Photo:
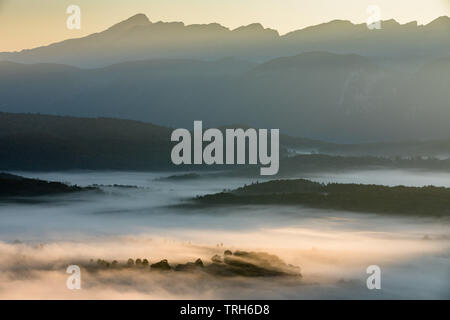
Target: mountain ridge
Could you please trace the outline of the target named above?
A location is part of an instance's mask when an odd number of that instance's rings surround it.
[[[438,59],[424,64],[416,70],[400,71],[396,68],[388,68],[372,58],[351,54],[339,54],[320,51],[302,53],[291,57],[277,58],[263,64],[254,63],[234,58],[228,58],[212,61],[189,59],[153,59],[115,64],[107,67],[84,69],[44,64],[27,65],[0,63],[0,110],[7,112],[29,112],[94,117],[99,116],[143,120],[171,127],[190,127],[193,121],[200,119],[212,127],[239,122],[262,128],[278,128],[290,135],[337,142],[359,142],[428,139],[442,139],[450,137],[448,101],[450,92],[445,86],[450,80],[450,59]]]
[[[354,24],[347,20],[334,20],[296,30],[280,35],[277,30],[266,28],[259,23],[255,23],[231,29],[216,23],[186,25],[182,22],[151,22],[145,14],[138,14],[113,25],[105,30],[82,37],[63,40],[52,44],[14,52],[0,52],[0,59],[28,63],[45,62],[94,67],[120,62],[162,57],[173,58],[218,59],[229,55],[258,62],[265,61],[281,56],[294,55],[302,52],[323,50],[338,53],[352,53],[377,57],[397,57],[399,53],[417,59],[425,56],[438,57],[443,54],[450,54],[450,41],[448,35],[450,31],[450,17],[442,16],[424,25],[418,25],[415,21],[401,24],[392,19],[381,22],[382,30],[369,30],[364,23]],[[373,41],[377,41],[377,47],[373,46]],[[429,37],[430,32],[434,33],[433,37]],[[420,49],[416,43],[421,43]]]

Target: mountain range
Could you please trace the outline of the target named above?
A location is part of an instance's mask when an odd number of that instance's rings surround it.
[[[365,24],[355,24],[345,20],[335,20],[280,35],[276,30],[265,28],[260,24],[256,23],[231,30],[217,23],[185,25],[181,22],[151,22],[145,14],[136,14],[128,19],[112,26],[106,30],[80,38],[66,40],[46,46],[14,52],[0,53],[0,60],[5,60],[23,63],[57,63],[85,67],[98,67],[126,61],[161,58],[215,60],[230,56],[251,61],[262,62],[281,56],[289,56],[310,51],[326,51],[336,53],[351,53],[371,57],[388,62],[394,60],[398,62],[422,61],[450,56],[450,17],[442,16],[425,25],[418,25],[415,21],[404,24],[391,20],[381,21],[381,29],[369,30]]]
[[[88,69],[56,64],[20,64],[12,62],[0,62],[0,111],[9,112],[39,113],[83,117],[110,117],[145,121],[164,126],[191,128],[194,120],[203,120],[210,128],[232,123],[242,123],[261,128],[278,128],[285,134],[338,142],[362,142],[430,139],[445,139],[450,137],[450,111],[448,103],[450,99],[450,58],[436,60],[426,63],[416,70],[403,71],[381,65],[369,58],[353,54],[338,54],[323,52],[307,52],[295,56],[278,58],[260,64],[232,58],[209,61],[182,59],[157,59],[119,63],[107,67]]]
[[[276,31],[254,24],[231,30],[218,24],[198,25],[185,25],[181,23],[150,22],[144,14],[138,14],[101,32],[77,39],[71,39],[43,47],[12,53],[0,53],[0,111],[19,113],[39,113],[80,117],[107,117],[145,121],[168,127],[191,127],[194,120],[203,120],[210,128],[232,123],[243,123],[260,128],[279,128],[283,134],[342,143],[361,143],[383,141],[446,139],[450,137],[449,85],[450,81],[450,18],[443,16],[423,26],[416,23],[399,24],[393,20],[383,21],[381,30],[369,30],[366,25],[337,20],[296,31],[280,36]]]

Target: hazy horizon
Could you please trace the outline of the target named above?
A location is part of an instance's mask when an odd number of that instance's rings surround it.
[[[21,0],[1,0],[0,5],[0,36],[2,40],[0,52],[12,52],[34,48],[69,39],[83,37],[96,32],[100,32],[119,22],[139,13],[145,14],[152,22],[163,21],[167,22],[182,21],[187,25],[217,23],[232,29],[260,22],[264,27],[277,30],[281,35],[334,20],[347,20],[355,24],[365,23],[369,15],[366,10],[369,5],[378,5],[381,10],[381,21],[393,19],[403,24],[416,20],[419,25],[425,25],[441,16],[450,16],[450,0],[440,0],[426,1],[421,0],[409,1],[403,0],[394,2],[385,0],[371,1],[348,0],[337,3],[321,1],[282,1],[266,0],[241,2],[229,1],[225,3],[197,0],[186,3],[180,0],[168,4],[161,1],[127,1],[126,5],[102,1],[93,2],[81,0],[76,3],[82,9],[82,26],[80,30],[70,30],[66,28],[67,13],[66,8],[73,3],[48,0],[37,3]],[[108,15],[102,13],[107,9]]]

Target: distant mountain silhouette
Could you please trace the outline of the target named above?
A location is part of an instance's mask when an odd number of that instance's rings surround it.
[[[382,30],[369,30],[365,24],[353,24],[348,21],[336,20],[294,31],[282,36],[275,30],[265,28],[257,23],[231,30],[216,23],[187,25],[181,22],[152,22],[143,14],[137,14],[101,32],[76,39],[70,39],[46,46],[9,53],[0,53],[0,59],[24,63],[59,63],[87,67],[103,66],[125,61],[160,58],[217,59],[230,56],[259,62],[282,56],[287,56],[310,51],[327,51],[337,53],[353,53],[389,61],[399,59],[423,61],[428,59],[450,56],[450,18],[445,16],[438,18],[423,27],[415,22],[400,24],[394,20],[382,21]]]
[[[9,62],[0,62],[0,110],[6,112],[25,112],[94,117],[111,117],[146,121],[169,127],[192,127],[193,120],[204,120],[208,126],[215,127],[237,122],[263,128],[280,128],[284,134],[338,142],[356,142],[431,139],[447,139],[450,135],[448,102],[450,98],[450,62],[449,58],[436,59],[417,68],[401,70],[384,66],[370,58],[352,54],[337,54],[325,52],[309,52],[289,57],[277,58],[262,64],[258,64],[234,58],[227,58],[214,61],[205,61],[182,59],[158,59],[121,63],[102,68],[85,69],[53,64],[26,65]]]

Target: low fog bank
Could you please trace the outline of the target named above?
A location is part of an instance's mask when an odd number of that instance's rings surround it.
[[[14,171],[10,173],[26,177],[54,181],[59,181],[84,187],[94,185],[122,185],[152,188],[156,190],[163,189],[192,194],[212,193],[226,189],[233,189],[258,180],[271,180],[270,176],[249,177],[245,176],[240,177],[235,175],[229,177],[227,172],[208,172],[149,172],[127,171],[84,171],[44,172]],[[393,186],[400,185],[421,187],[429,185],[450,187],[450,172],[431,171],[423,169],[394,169],[373,168],[365,170],[344,170],[296,174],[289,178],[300,178],[309,179],[321,182],[351,183],[374,184]]]
[[[302,298],[361,298],[365,299],[392,298],[398,299],[409,298],[449,298],[448,269],[450,258],[449,240],[417,240],[405,235],[357,233],[321,233],[308,229],[290,228],[285,230],[278,229],[259,231],[244,235],[237,233],[222,234],[218,236],[227,242],[222,245],[211,245],[180,241],[173,238],[148,237],[148,235],[99,238],[82,241],[69,241],[38,243],[10,243],[0,242],[0,299],[24,298],[29,299],[92,299],[218,299],[283,298],[287,299]],[[214,254],[221,254],[226,249],[236,250],[236,246],[230,243],[243,243],[239,248],[270,252],[277,255],[285,261],[301,267],[303,278],[281,277],[217,277],[202,273],[162,272],[143,270],[102,270],[92,273],[82,268],[82,290],[66,289],[66,266],[74,264],[83,266],[91,259],[117,260],[122,264],[129,258],[148,258],[151,264],[166,258],[171,263],[183,263],[200,258],[207,263]],[[366,285],[366,267],[372,264],[380,265],[382,272],[382,290],[367,290]],[[210,239],[217,239],[212,232],[201,236]],[[290,243],[290,248],[279,247],[283,244]]]
[[[247,179],[208,178],[174,181],[159,178],[171,175],[133,172],[71,172],[67,173],[17,173],[28,177],[67,182],[83,186],[99,184],[104,194],[81,193],[43,198],[37,203],[0,203],[0,299],[30,298],[78,299],[85,298],[112,299],[194,299],[233,298],[245,299],[270,298],[331,298],[395,299],[412,298],[423,299],[450,298],[450,221],[428,218],[394,217],[285,206],[243,206],[202,209],[178,209],[171,206],[197,195],[231,189],[253,182]],[[301,268],[302,279],[278,278],[222,278],[204,274],[137,272],[126,270],[105,270],[94,273],[82,271],[82,291],[67,290],[65,267],[74,264],[84,265],[92,259],[117,260],[123,264],[129,258],[148,258],[151,264],[167,258],[170,263],[192,262],[199,258],[206,262],[215,254],[222,254],[226,249],[265,252],[276,255],[287,263]],[[420,177],[412,177],[403,172],[385,172],[378,175],[364,173],[341,175],[316,176],[317,179],[358,179],[362,182],[372,183],[381,177],[394,184],[410,181],[422,181]],[[382,271],[382,290],[378,291],[366,289],[366,267],[374,264],[380,266]],[[439,185],[439,176],[433,181]]]

